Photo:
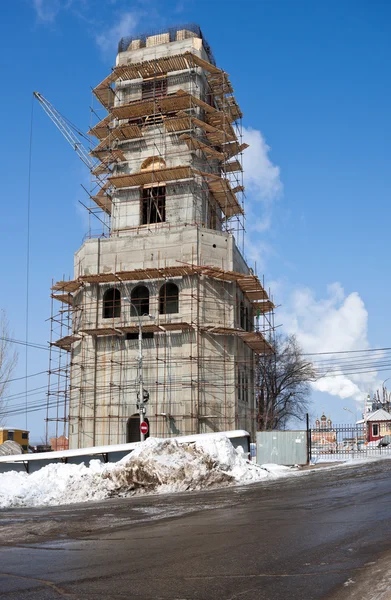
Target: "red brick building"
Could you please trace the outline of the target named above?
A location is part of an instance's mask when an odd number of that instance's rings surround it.
[[[64,436],[60,436],[57,438],[50,438],[50,444],[53,451],[59,451],[68,450],[69,446],[68,438]]]

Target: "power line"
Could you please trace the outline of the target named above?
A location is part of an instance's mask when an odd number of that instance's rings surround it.
[[[355,353],[378,352],[381,351],[391,350],[391,347],[384,347],[386,348],[368,349],[357,350],[335,351],[324,352],[306,353],[302,353],[303,356],[327,355]]]
[[[320,375],[320,377],[318,378],[335,377],[351,375],[357,375],[369,373],[388,372],[391,370],[391,366],[387,368],[370,369],[372,370],[362,371],[358,371],[338,373],[331,373]]]
[[[19,340],[14,339],[12,338],[4,337],[0,337],[0,340],[5,341],[11,343],[17,344],[44,350],[49,350],[51,349],[47,346],[41,344]]]
[[[15,381],[22,380],[44,374],[48,372],[46,369],[45,371],[43,371],[24,376],[11,379],[8,380],[7,383],[10,383]]]
[[[26,392],[24,391],[11,395],[2,397],[2,400],[9,402],[10,400],[17,399],[21,398],[26,396]],[[45,386],[41,386],[30,390],[27,390],[27,398],[28,397],[37,393],[37,390],[42,391],[40,390],[47,389],[47,388],[46,384]]]

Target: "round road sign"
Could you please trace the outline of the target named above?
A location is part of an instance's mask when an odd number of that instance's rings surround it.
[[[140,425],[140,432],[145,435],[148,433],[148,423],[144,421]]]

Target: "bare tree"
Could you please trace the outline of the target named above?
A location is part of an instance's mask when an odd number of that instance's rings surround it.
[[[4,421],[4,413],[6,404],[5,395],[13,372],[17,362],[17,353],[13,348],[10,339],[10,334],[9,323],[4,311],[2,309],[0,312],[0,425],[3,425]]]
[[[260,356],[257,371],[257,380],[258,430],[284,429],[289,419],[303,419],[308,409],[310,402],[310,382],[316,379],[315,370],[311,362],[305,360],[298,342],[294,335],[286,337],[280,334],[276,338],[274,345],[275,353],[273,354]]]

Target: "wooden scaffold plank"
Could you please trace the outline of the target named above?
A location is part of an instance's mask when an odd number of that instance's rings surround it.
[[[157,169],[153,171],[142,171],[129,174],[116,175],[108,178],[111,184],[117,188],[121,189],[121,188],[141,186],[149,184],[157,184],[177,180],[181,180],[190,178],[193,176],[191,167],[186,166],[179,166],[175,167],[170,167],[161,169]]]
[[[202,176],[205,180],[211,193],[227,218],[231,217],[238,214],[244,214],[243,208],[239,203],[232,189],[228,180],[212,173],[208,173],[194,169],[194,172]]]
[[[65,304],[68,304],[69,306],[73,306],[74,301],[73,299],[73,295],[70,293],[58,293],[54,294],[51,294],[51,298],[52,298]]]
[[[276,308],[273,302],[269,300],[265,300],[267,301],[259,302],[261,301],[256,301],[252,302],[252,305],[255,311],[259,312],[261,314],[265,314],[271,312]]]
[[[112,114],[110,114],[100,121],[93,127],[88,131],[88,134],[93,136],[99,139],[102,139],[106,138],[109,132],[109,128],[111,123],[113,119],[111,115]]]
[[[61,338],[56,341],[51,343],[52,346],[55,346],[64,350],[69,351],[70,351],[74,342],[78,341],[82,338],[81,337],[74,335],[69,335],[62,338]]]
[[[224,155],[195,137],[188,134],[183,134],[178,137],[182,140],[185,141],[189,149],[194,151],[196,150],[200,150],[211,157],[220,161],[224,160]]]
[[[60,291],[63,292],[73,293],[78,290],[81,286],[80,282],[76,280],[73,280],[63,281],[62,280],[57,282],[50,288],[54,292]]]
[[[237,160],[233,160],[235,161],[228,162],[223,165],[222,168],[226,173],[230,173],[239,171],[243,171],[241,163]]]

